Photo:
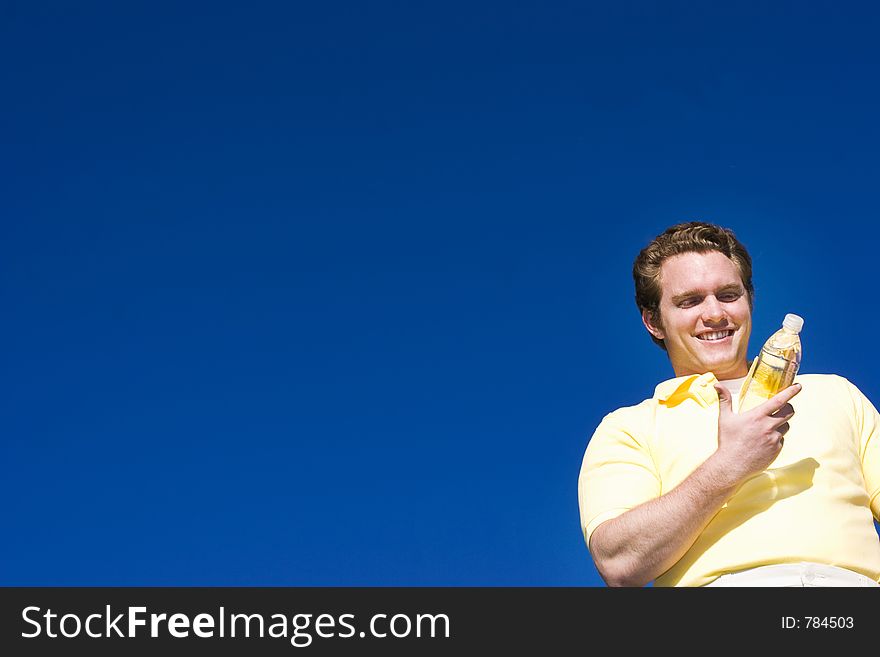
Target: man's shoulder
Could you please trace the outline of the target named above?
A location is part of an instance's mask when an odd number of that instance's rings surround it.
[[[643,444],[653,432],[654,421],[656,406],[656,400],[650,398],[633,405],[619,407],[604,416],[594,430],[588,445],[588,453],[603,453],[604,449],[612,448],[622,443],[631,444]]]
[[[795,377],[795,382],[801,383],[805,390],[809,387],[815,391],[836,389],[842,391],[857,390],[856,386],[845,377],[837,374],[825,374],[813,373],[811,374],[801,374]]]
[[[834,384],[849,383],[846,378],[838,374],[820,373],[805,373],[796,375],[796,381],[806,381],[824,383]]]
[[[852,402],[856,408],[870,404],[871,392],[864,391],[850,379],[841,375],[833,374],[806,374],[796,376],[795,381],[803,384],[803,391],[798,395],[807,398],[813,395],[822,395],[825,399],[836,393],[841,399],[845,398]]]
[[[656,398],[647,398],[640,402],[635,404],[619,407],[606,414],[602,419],[601,424],[629,424],[647,420],[653,416],[656,410],[657,402]]]

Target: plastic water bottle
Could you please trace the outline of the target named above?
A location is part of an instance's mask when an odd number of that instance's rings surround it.
[[[753,362],[742,388],[737,412],[741,413],[757,406],[792,384],[802,359],[802,346],[799,334],[803,326],[804,319],[794,314],[787,314],[783,320],[782,327],[768,339]]]

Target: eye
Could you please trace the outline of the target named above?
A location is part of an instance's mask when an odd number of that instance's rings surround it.
[[[681,308],[690,308],[695,306],[700,303],[701,299],[697,297],[688,297],[679,302],[678,306]]]
[[[731,302],[735,301],[739,299],[742,293],[736,292],[725,292],[718,296],[719,300],[726,302]]]

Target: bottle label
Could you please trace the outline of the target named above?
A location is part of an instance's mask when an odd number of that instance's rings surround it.
[[[762,403],[792,384],[799,366],[799,358],[786,358],[787,354],[775,354],[763,348],[758,358],[740,404],[739,412],[744,412]]]

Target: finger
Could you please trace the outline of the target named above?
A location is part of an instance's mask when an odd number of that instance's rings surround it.
[[[787,416],[779,417],[771,416],[770,420],[773,424],[769,425],[777,430],[784,426],[788,426],[790,422],[789,422],[793,416]]]
[[[773,414],[772,417],[784,419],[789,419],[794,416],[795,411],[793,407],[790,403],[786,403],[786,404]]]
[[[728,411],[732,412],[732,400],[731,395],[728,389],[722,385],[716,383],[714,387],[718,395],[719,404],[722,411]]]
[[[777,427],[776,430],[779,434],[780,432],[781,437],[785,435],[788,431],[790,429],[790,425],[788,422],[784,422],[784,423]]]
[[[762,412],[771,415],[777,412],[785,405],[796,395],[801,391],[802,387],[800,383],[795,383],[778,393],[759,406]]]

